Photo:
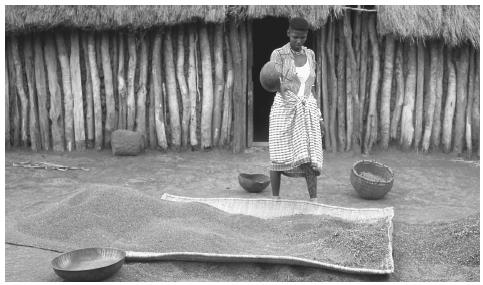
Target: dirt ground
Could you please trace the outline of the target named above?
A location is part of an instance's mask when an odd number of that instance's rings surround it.
[[[128,263],[108,281],[480,281],[479,248],[480,195],[479,189],[480,179],[479,160],[471,161],[440,153],[430,154],[404,153],[394,148],[387,152],[377,151],[368,157],[354,156],[350,153],[325,153],[324,158],[324,170],[318,181],[319,203],[344,207],[369,208],[394,207],[395,214],[394,218],[393,251],[395,270],[393,274],[379,276],[351,274],[324,269],[279,265],[240,263],[227,264],[192,262],[174,262]],[[79,187],[92,183],[133,187],[149,195],[160,198],[163,193],[194,197],[216,197],[271,198],[270,186],[260,194],[247,193],[238,185],[237,173],[267,173],[269,157],[267,148],[250,148],[243,154],[233,154],[229,151],[219,150],[200,152],[163,153],[150,150],[137,157],[113,157],[109,150],[65,153],[33,153],[27,150],[7,151],[5,155],[5,224],[12,223],[16,216],[39,211],[49,203],[60,201],[75,192]],[[50,262],[58,253],[34,248],[5,244],[5,281],[61,281],[50,267]],[[373,201],[359,198],[350,184],[349,175],[353,163],[361,159],[374,159],[390,166],[395,174],[394,186],[384,199]],[[305,179],[282,177],[281,196],[285,199],[308,200]],[[64,171],[31,169],[11,166],[14,161],[48,162],[88,168],[90,171],[74,170]]]

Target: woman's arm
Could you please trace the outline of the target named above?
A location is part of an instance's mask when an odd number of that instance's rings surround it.
[[[280,75],[282,75],[283,67],[283,62],[279,52],[276,50],[274,50],[271,55],[269,60],[276,63],[276,68]],[[281,93],[282,80],[283,81],[281,77],[280,76],[280,81],[279,90],[276,91]]]

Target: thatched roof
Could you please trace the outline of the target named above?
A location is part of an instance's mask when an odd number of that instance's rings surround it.
[[[324,25],[330,17],[338,18],[344,16],[344,7],[335,5],[232,5],[180,5],[132,6],[118,5],[96,6],[16,6],[6,5],[5,28],[7,33],[43,30],[59,27],[74,27],[85,29],[105,30],[112,29],[144,29],[157,26],[172,25],[194,22],[219,23],[232,19],[242,20],[249,19],[259,19],[267,16],[284,17],[302,16],[307,19],[313,29],[317,29]],[[469,43],[479,48],[479,26],[480,20],[479,6],[383,6],[376,6],[378,31],[381,35],[392,34],[399,38],[416,40],[427,39],[443,39],[446,44],[454,46],[464,43]]]
[[[284,17],[288,18],[293,17],[304,17],[308,22],[312,29],[317,29],[323,26],[331,15],[337,17],[343,14],[342,6],[332,5],[282,5],[255,5],[251,6],[248,6],[246,14],[248,18],[257,19],[268,16],[279,17]]]
[[[217,23],[224,22],[228,17],[242,20],[247,18],[254,19],[262,18],[266,16],[285,17],[301,16],[305,17],[312,27],[316,29],[324,25],[329,16],[342,14],[341,6],[325,6],[321,5],[313,6],[302,5],[294,6],[276,6],[260,5],[252,6],[230,5],[226,6],[222,5],[213,6],[205,5],[171,5],[151,6],[147,5],[139,6],[110,5],[106,6],[70,6],[48,5],[15,6],[9,5],[6,9],[6,32],[13,32],[43,30],[58,27],[73,27],[99,30],[124,28],[133,29],[142,29],[155,26],[179,24],[200,21],[208,23]]]
[[[215,23],[224,22],[226,17],[226,8],[222,5],[213,6],[209,5],[163,5],[159,6],[143,5],[137,5],[129,6],[125,5],[81,6],[36,5],[34,6],[6,6],[5,25],[6,32],[14,32],[38,30],[44,30],[56,27],[75,27],[83,29],[89,29],[100,30],[126,28],[129,29],[142,29],[155,26],[179,24],[200,21],[210,23]]]
[[[469,43],[476,47],[479,47],[479,33],[480,19],[479,6],[466,6],[462,5],[458,6],[417,6],[397,5],[385,6],[377,6],[378,29],[379,35],[392,34],[403,39],[420,40],[431,38],[436,39],[443,39],[445,43],[451,46],[455,46],[464,43]]]

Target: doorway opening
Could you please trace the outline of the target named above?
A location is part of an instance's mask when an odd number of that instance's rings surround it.
[[[254,20],[252,24],[253,60],[252,72],[253,88],[253,142],[268,142],[269,132],[269,116],[271,107],[276,93],[271,93],[264,90],[259,81],[259,73],[264,64],[270,60],[270,56],[273,50],[283,46],[288,42],[287,32],[288,26],[288,18],[266,17],[262,19]],[[305,46],[313,50],[313,34],[309,30]]]

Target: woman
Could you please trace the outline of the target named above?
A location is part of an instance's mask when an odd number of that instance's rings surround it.
[[[290,42],[272,52],[270,60],[276,63],[277,68],[281,75],[280,89],[276,94],[270,113],[269,138],[270,166],[270,176],[273,196],[280,199],[279,195],[281,174],[291,177],[305,177],[307,184],[310,200],[317,201],[317,177],[321,172],[323,160],[321,125],[321,113],[313,94],[312,90],[314,86],[316,65],[314,52],[303,46],[307,38],[309,26],[306,20],[302,18],[292,18],[289,23],[289,28],[287,32]]]

